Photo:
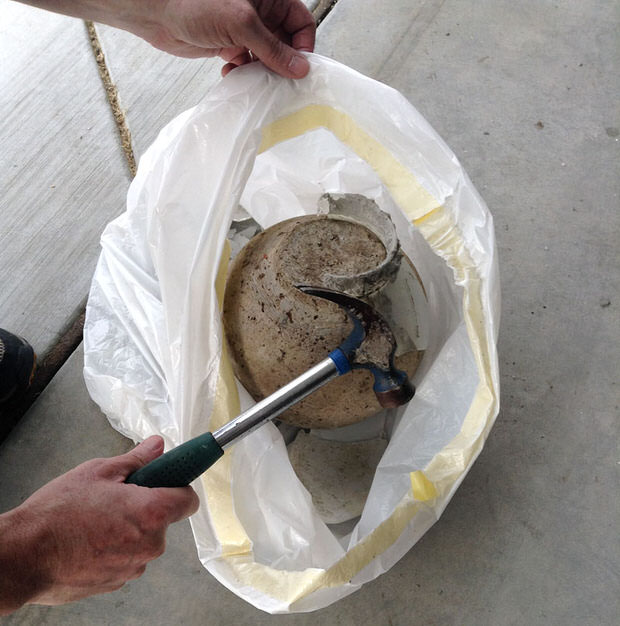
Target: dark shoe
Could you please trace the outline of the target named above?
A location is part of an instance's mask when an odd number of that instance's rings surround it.
[[[0,406],[24,393],[30,387],[36,367],[36,356],[32,347],[23,339],[5,330],[0,329]]]

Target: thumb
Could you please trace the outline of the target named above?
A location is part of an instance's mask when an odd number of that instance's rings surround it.
[[[308,60],[300,53],[287,45],[265,27],[261,20],[257,17],[253,28],[247,34],[246,39],[248,48],[270,69],[282,76],[288,78],[302,78],[308,74],[310,67]]]
[[[115,469],[124,479],[129,474],[142,467],[162,454],[164,447],[164,442],[162,437],[155,435],[143,441],[132,450],[109,461],[113,461]]]

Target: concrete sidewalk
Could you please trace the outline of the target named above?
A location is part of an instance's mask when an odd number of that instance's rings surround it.
[[[442,0],[338,0],[318,31],[317,50],[399,90],[419,109],[455,152],[494,215],[502,279],[503,314],[499,346],[503,408],[483,452],[438,523],[392,570],[353,595],[315,614],[271,617],[253,608],[222,587],[200,566],[186,521],[171,528],[167,553],[149,566],[145,575],[117,592],[61,607],[26,607],[1,622],[8,624],[200,624],[423,624],[616,624],[620,613],[620,549],[618,543],[618,438],[620,350],[620,182],[620,91],[619,2],[569,1],[562,3]],[[28,335],[42,354],[52,349],[83,303],[98,254],[97,239],[106,222],[123,211],[125,193],[131,177],[82,23],[0,0],[0,86],[3,196],[0,200],[0,263],[4,283],[0,298],[0,325]],[[48,480],[88,458],[119,454],[132,444],[113,430],[88,396],[81,375],[82,357],[78,349],[0,448],[0,510],[11,509]],[[172,60],[124,32],[97,29],[138,157],[166,122],[198,100],[217,78],[219,62]]]

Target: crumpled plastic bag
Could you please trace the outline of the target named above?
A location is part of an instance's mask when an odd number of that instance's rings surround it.
[[[396,91],[320,55],[308,55],[312,71],[300,82],[280,78],[256,63],[240,68],[227,76],[196,106],[170,122],[142,158],[127,197],[127,211],[107,226],[101,238],[102,250],[90,291],[84,335],[85,379],[90,393],[117,430],[137,441],[161,433],[168,449],[207,430],[215,430],[253,402],[234,379],[222,331],[220,313],[229,249],[227,238],[232,216],[240,203],[263,228],[290,217],[316,212],[318,198],[325,193],[360,193],[374,199],[393,218],[403,250],[418,270],[427,293],[430,327],[425,356],[414,380],[418,392],[407,406],[398,410],[387,449],[380,460],[362,515],[349,533],[338,535],[319,518],[309,495],[291,468],[283,438],[273,424],[267,424],[229,449],[223,458],[194,483],[202,503],[191,522],[200,561],[221,583],[258,608],[274,613],[317,610],[351,593],[393,566],[439,517],[482,448],[500,406],[496,345],[499,317],[499,283],[492,217],[452,152],[410,103]]]

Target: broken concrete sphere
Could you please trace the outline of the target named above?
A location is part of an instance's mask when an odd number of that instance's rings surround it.
[[[235,375],[256,401],[263,399],[322,360],[348,336],[353,326],[345,312],[334,303],[304,294],[295,285],[327,286],[329,276],[354,276],[371,270],[381,264],[386,256],[385,248],[377,236],[363,225],[347,220],[325,215],[309,215],[281,222],[252,238],[233,261],[228,278],[223,311],[225,332],[230,346]],[[372,390],[373,378],[368,371],[356,370],[327,384],[279,416],[282,420],[303,428],[334,428],[354,423],[378,412],[381,408]],[[416,370],[420,355],[414,346],[396,358],[394,363],[411,377]]]

